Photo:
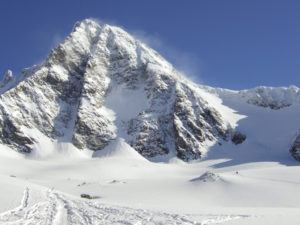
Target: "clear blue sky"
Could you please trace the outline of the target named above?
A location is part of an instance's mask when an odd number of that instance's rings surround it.
[[[92,17],[121,26],[128,31],[138,35],[147,40],[149,44],[177,67],[204,84],[233,89],[240,89],[251,88],[259,85],[276,86],[288,86],[292,84],[300,87],[300,1],[294,0],[191,0],[184,1],[176,0],[72,0],[48,0],[0,0],[0,73],[2,78],[7,69],[12,69],[14,73],[18,73],[23,68],[41,62],[47,55],[52,47],[69,34],[76,21]]]

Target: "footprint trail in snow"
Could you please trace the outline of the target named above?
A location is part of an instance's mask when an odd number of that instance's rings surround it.
[[[244,215],[186,215],[172,214],[147,210],[137,209],[107,205],[96,201],[76,199],[70,199],[66,196],[53,190],[47,190],[45,200],[34,204],[29,204],[30,198],[30,189],[26,188],[24,191],[23,197],[19,206],[14,209],[4,212],[0,214],[0,224],[11,225],[27,225],[31,224],[40,225],[50,225],[73,224],[79,225],[100,224],[146,225],[179,224],[187,225],[194,224],[200,225],[219,224],[228,221],[247,217]]]

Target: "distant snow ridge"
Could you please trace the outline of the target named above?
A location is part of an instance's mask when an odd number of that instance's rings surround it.
[[[251,104],[263,107],[267,107],[273,109],[279,109],[290,106],[295,103],[300,103],[300,94],[299,90],[300,89],[295,86],[290,86],[289,88],[283,87],[275,88],[271,87],[267,87],[261,86],[262,87],[257,87],[253,89],[240,91],[241,96],[246,99],[249,104]]]

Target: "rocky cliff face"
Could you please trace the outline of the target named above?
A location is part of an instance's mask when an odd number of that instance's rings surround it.
[[[300,161],[300,132],[298,132],[296,136],[292,142],[290,150],[291,155],[298,161]]]
[[[113,140],[118,137],[122,137],[141,154],[146,157],[152,157],[169,154],[173,154],[186,161],[200,158],[206,146],[219,142],[230,140],[234,134],[233,127],[213,105],[210,101],[201,95],[200,88],[180,75],[173,67],[154,51],[119,28],[107,25],[101,25],[91,20],[85,20],[76,24],[70,35],[58,46],[53,50],[42,64],[22,71],[19,77],[13,78],[12,73],[8,72],[1,84],[0,107],[0,142],[9,146],[21,152],[31,152],[33,146],[40,141],[36,134],[38,133],[53,141],[58,141],[70,142],[79,149],[101,150]]]

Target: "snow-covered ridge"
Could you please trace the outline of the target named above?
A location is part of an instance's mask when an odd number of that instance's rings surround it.
[[[288,107],[294,104],[300,104],[300,89],[292,84],[290,87],[271,87],[261,86],[250,89],[235,91],[227,89],[210,87],[208,86],[200,85],[200,88],[217,95],[221,98],[231,98],[235,99],[239,98],[248,103],[254,105],[261,107],[268,108],[276,110],[286,107]]]
[[[285,87],[277,87],[279,88],[260,86],[262,87],[257,87],[253,89],[246,90],[240,91],[240,96],[241,94],[243,98],[245,98],[248,103],[263,107],[268,107],[272,109],[278,109],[290,106],[293,104],[299,104],[300,102],[300,93],[299,88],[295,86]]]

